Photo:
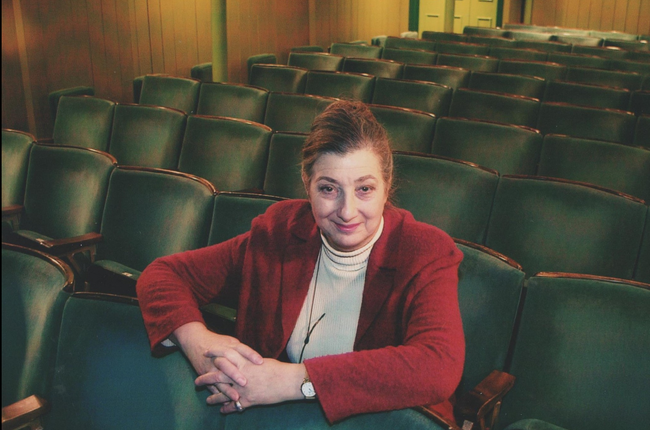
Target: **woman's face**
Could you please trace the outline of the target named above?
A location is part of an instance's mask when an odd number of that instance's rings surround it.
[[[320,155],[313,166],[311,181],[308,188],[308,194],[316,222],[331,246],[340,251],[352,251],[360,248],[370,242],[379,227],[388,192],[384,183],[378,156],[370,150],[362,149],[345,155],[327,154]]]

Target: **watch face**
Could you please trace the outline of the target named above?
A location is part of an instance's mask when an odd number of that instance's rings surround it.
[[[310,398],[315,397],[316,395],[313,385],[311,382],[306,382],[302,384],[301,389],[302,392],[305,397]]]

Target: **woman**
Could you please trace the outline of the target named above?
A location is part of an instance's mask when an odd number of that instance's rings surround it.
[[[359,102],[340,101],[329,106],[315,121],[303,149],[303,179],[309,199],[277,202],[253,221],[250,232],[216,245],[155,260],[142,274],[136,288],[154,354],[165,353],[165,345],[178,344],[200,376],[194,382],[209,389],[208,404],[222,404],[221,411],[227,414],[257,405],[316,398],[330,423],[355,414],[399,409],[432,403],[441,414],[453,420],[450,398],[460,379],[464,358],[464,341],[457,297],[457,271],[462,255],[448,235],[432,226],[414,221],[411,214],[388,203],[393,177],[392,157],[386,133],[367,107]],[[198,308],[207,302],[236,296],[239,300],[235,339],[207,331]]]

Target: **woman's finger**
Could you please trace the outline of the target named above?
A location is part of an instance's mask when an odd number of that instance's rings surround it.
[[[243,374],[236,365],[232,363],[229,359],[223,357],[219,357],[212,360],[216,368],[232,380],[242,387],[246,385],[247,381]]]
[[[199,386],[210,385],[214,385],[220,383],[224,383],[229,384],[234,382],[222,372],[218,371],[213,372],[209,372],[199,376],[195,380],[195,385]]]
[[[206,399],[207,404],[214,405],[219,404],[223,404],[227,402],[233,402],[228,396],[221,392],[220,393],[211,395]]]

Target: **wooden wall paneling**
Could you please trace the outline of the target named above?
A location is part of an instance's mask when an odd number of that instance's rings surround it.
[[[74,62],[75,76],[75,83],[71,86],[77,86],[81,85],[88,86],[93,86],[93,80],[89,38],[89,30],[87,8],[85,0],[70,0],[70,16],[69,20],[72,31],[74,55],[72,61]]]
[[[152,28],[150,25],[148,3],[138,0],[130,0],[131,6],[133,12],[132,33],[132,40],[135,44],[134,52],[134,75],[137,76],[153,73],[153,69],[152,34]]]
[[[192,66],[198,64],[198,48],[196,36],[196,9],[195,0],[174,0],[173,4],[174,10],[174,33],[176,60],[176,75],[186,77],[190,77],[190,70]]]
[[[20,46],[24,47],[24,34],[18,34],[14,2],[10,1],[3,1],[1,12],[2,55],[1,68],[1,75],[2,89],[1,93],[2,107],[2,128],[10,128],[25,131],[30,131],[30,126],[28,120],[26,101],[21,60]],[[19,37],[23,38],[22,42],[18,42]]]
[[[108,79],[109,81],[108,68],[106,59],[101,2],[97,0],[87,0],[87,18],[89,29],[88,33],[91,64],[91,68],[95,90],[95,94],[100,97],[107,97]]]
[[[293,1],[291,2],[283,2],[282,15],[290,17],[284,20],[288,25],[276,25],[277,43],[280,55],[279,63],[286,64],[288,60],[288,53],[292,47],[306,45],[309,43],[309,37],[308,30],[309,20],[308,1]],[[277,22],[283,22],[283,17],[279,16]]]
[[[120,94],[119,101],[124,102],[132,102],[132,83],[133,79],[136,75],[134,68],[134,60],[133,39],[135,39],[135,35],[132,31],[130,7],[129,6],[129,0],[115,0],[115,9],[117,29],[120,74]]]
[[[603,4],[603,0],[591,0],[590,7],[590,14],[588,26],[587,28],[597,30],[602,30],[601,23],[602,12]]]
[[[630,33],[638,33],[637,31],[639,15],[641,0],[628,0],[628,2],[625,19],[625,27],[622,31]]]
[[[101,0],[101,6],[104,36],[103,40],[105,48],[106,59],[107,77],[106,85],[102,92],[106,97],[111,98],[117,101],[121,101],[122,91],[122,72],[120,58],[120,52],[119,39],[117,25],[116,0]]]
[[[614,7],[613,22],[613,30],[618,31],[625,32],[625,23],[626,19],[629,0],[617,0]]]
[[[579,22],[578,24],[579,14],[580,0],[569,0],[566,5],[565,24],[568,27],[575,28],[579,28]]]
[[[604,31],[609,31],[613,30],[614,26],[614,17],[616,2],[616,0],[604,0],[603,2],[600,29]]]
[[[127,0],[128,6],[127,4],[128,10],[131,39],[132,63],[133,77],[142,75],[141,71],[139,55],[138,39],[137,26],[137,18],[135,8],[135,4],[133,0]]]
[[[533,12],[532,10],[533,22],[534,24],[544,26],[554,25],[555,19],[555,10],[556,0],[546,0],[541,2],[533,2]]]
[[[198,60],[197,64],[199,64],[211,61],[212,57],[211,24],[211,0],[196,0],[195,16],[196,24],[195,33],[196,41],[197,39]],[[230,26],[230,22],[228,22],[228,26]],[[237,35],[237,33],[233,33],[233,35]]]
[[[177,71],[175,35],[174,20],[175,8],[170,0],[160,0],[160,16],[161,24],[162,46],[163,55],[164,73],[172,75],[176,75]]]
[[[650,0],[641,0],[641,3],[636,33],[641,34],[650,35]]]
[[[576,2],[578,6],[577,17],[577,21],[576,28],[588,28],[589,24],[590,10],[590,0],[579,0]]]
[[[569,27],[569,24],[567,22],[567,16],[568,2],[571,0],[556,0],[556,7],[554,25],[564,27]]]
[[[228,70],[228,80],[234,82],[239,82],[243,83],[247,82],[247,74],[245,68],[246,59],[242,54],[242,45],[248,45],[249,35],[242,30],[241,22],[242,20],[242,9],[243,7],[242,2],[229,1],[226,6],[227,20],[227,30],[228,38],[227,42]]]
[[[358,35],[359,29],[359,21],[360,17],[358,5],[351,1],[349,8],[350,17],[349,26],[349,30],[346,36],[348,41],[356,40]]]
[[[166,73],[164,56],[165,56],[163,40],[163,31],[160,0],[148,0],[147,5],[147,12],[149,27],[149,35],[151,51],[152,73]]]

